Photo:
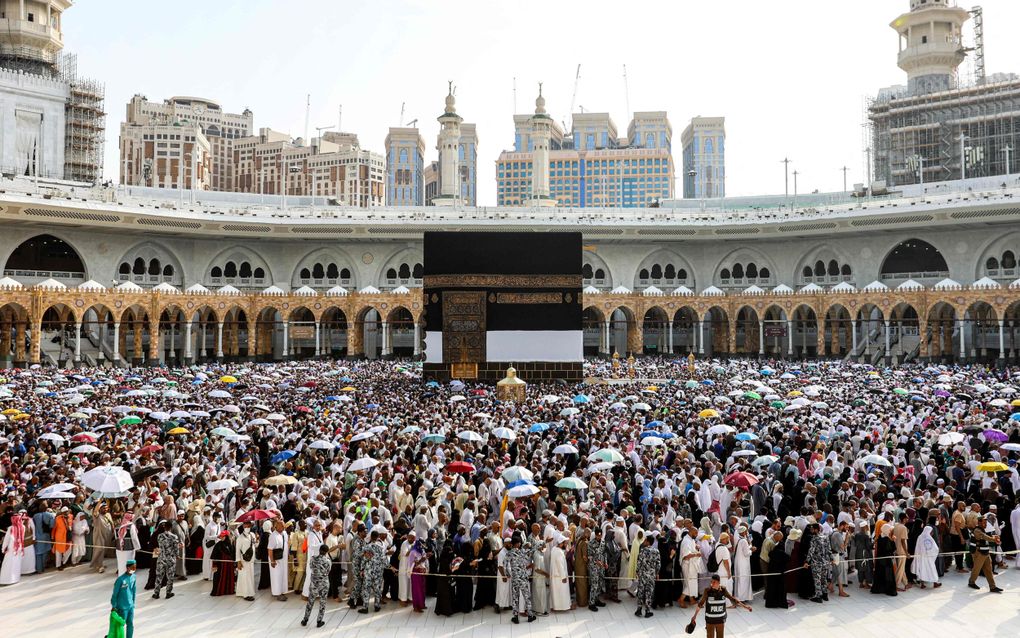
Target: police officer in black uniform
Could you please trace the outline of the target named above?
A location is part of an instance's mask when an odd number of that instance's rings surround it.
[[[726,607],[726,600],[751,612],[752,608],[748,605],[737,600],[722,586],[718,574],[712,574],[710,586],[706,589],[698,603],[691,623],[695,622],[702,608],[705,608],[707,638],[724,638],[724,624],[727,616]]]

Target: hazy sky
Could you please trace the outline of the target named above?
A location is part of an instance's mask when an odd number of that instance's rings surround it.
[[[368,0],[178,0],[172,3],[134,0],[77,0],[63,23],[66,50],[77,53],[79,73],[105,81],[108,117],[105,176],[117,179],[119,125],[134,92],[158,101],[173,95],[203,96],[217,101],[230,113],[252,108],[256,128],[266,126],[298,136],[304,133],[306,94],[311,94],[310,128],[336,124],[338,105],[343,104],[343,129],[358,133],[363,147],[382,153],[387,128],[417,119],[427,146],[426,161],[436,159],[435,142],[448,79],[457,85],[457,108],[466,121],[477,123],[479,138],[479,204],[495,204],[494,163],[500,151],[513,146],[514,80],[516,76],[518,112],[533,112],[538,81],[543,81],[548,111],[558,120],[568,119],[577,63],[582,65],[576,103],[587,111],[609,111],[622,135],[629,120],[622,65],[628,69],[630,110],[667,110],[674,129],[674,159],[680,161],[680,134],[692,115],[727,117],[727,193],[733,195],[783,192],[783,156],[792,158],[801,191],[842,189],[842,166],[849,166],[849,183],[865,181],[862,132],[865,98],[884,86],[906,82],[896,64],[897,38],[889,23],[910,5],[908,0],[630,0],[621,3],[602,0]],[[1020,1],[983,0],[988,72],[1020,72],[1020,40],[1009,34],[1009,25],[1020,24]]]

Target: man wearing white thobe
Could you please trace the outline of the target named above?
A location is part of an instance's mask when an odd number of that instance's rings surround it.
[[[1012,532],[1017,549],[1020,550],[1020,503],[1018,503],[1015,509],[1011,512],[1010,519],[1010,523]],[[1020,552],[1018,552],[1016,556],[1016,567],[1020,569]]]
[[[270,578],[271,592],[278,600],[285,601],[288,588],[288,541],[283,522],[277,518],[274,530],[269,537],[268,548],[270,567]],[[318,552],[318,547],[322,544],[320,523],[320,533],[319,542],[315,545],[316,556]],[[312,546],[311,535],[308,535],[309,552]],[[311,577],[306,577],[306,587],[309,583]]]
[[[413,531],[409,531],[399,550],[399,558],[397,579],[398,583],[398,598],[401,603],[405,605],[411,599],[411,568],[409,556],[412,547],[416,540],[416,533]]]
[[[254,600],[255,592],[255,564],[254,559],[256,542],[251,530],[251,522],[246,522],[243,526],[237,536],[235,544],[235,560],[237,568],[236,585],[235,595],[249,601]]]
[[[212,576],[212,548],[218,541],[220,532],[223,530],[222,521],[222,516],[217,512],[212,515],[211,519],[206,521],[204,530],[203,543],[202,574],[204,580],[210,580]]]

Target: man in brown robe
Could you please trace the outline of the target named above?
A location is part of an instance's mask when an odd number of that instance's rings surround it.
[[[578,608],[588,607],[589,601],[588,566],[588,537],[589,531],[586,529],[578,529],[579,537],[574,552],[574,567],[576,595],[576,604]]]

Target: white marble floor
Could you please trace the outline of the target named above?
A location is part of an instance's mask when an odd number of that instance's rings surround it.
[[[138,638],[182,636],[190,637],[341,636],[348,638],[418,637],[439,638],[519,638],[527,635],[548,638],[650,636],[681,636],[690,613],[675,609],[658,610],[652,619],[635,619],[633,600],[610,605],[598,613],[581,610],[542,617],[534,623],[510,624],[510,614],[497,615],[488,611],[443,618],[429,612],[419,615],[390,603],[381,613],[364,616],[330,602],[322,629],[314,629],[314,613],[309,629],[299,626],[304,603],[293,594],[286,603],[272,600],[266,591],[253,603],[234,597],[209,597],[210,583],[192,577],[176,587],[173,600],[153,600],[139,587],[135,623]],[[1020,637],[1020,569],[1001,572],[997,583],[1007,591],[1001,595],[967,589],[965,576],[952,573],[939,591],[913,589],[894,598],[877,596],[851,586],[851,597],[822,604],[801,601],[791,610],[766,610],[759,595],[753,613],[732,610],[725,635],[777,638],[899,638],[917,636]],[[0,633],[6,636],[104,637],[114,574],[97,575],[81,567],[59,573],[52,570],[42,575],[26,576],[19,584],[0,588]],[[705,635],[701,622],[695,636]]]

